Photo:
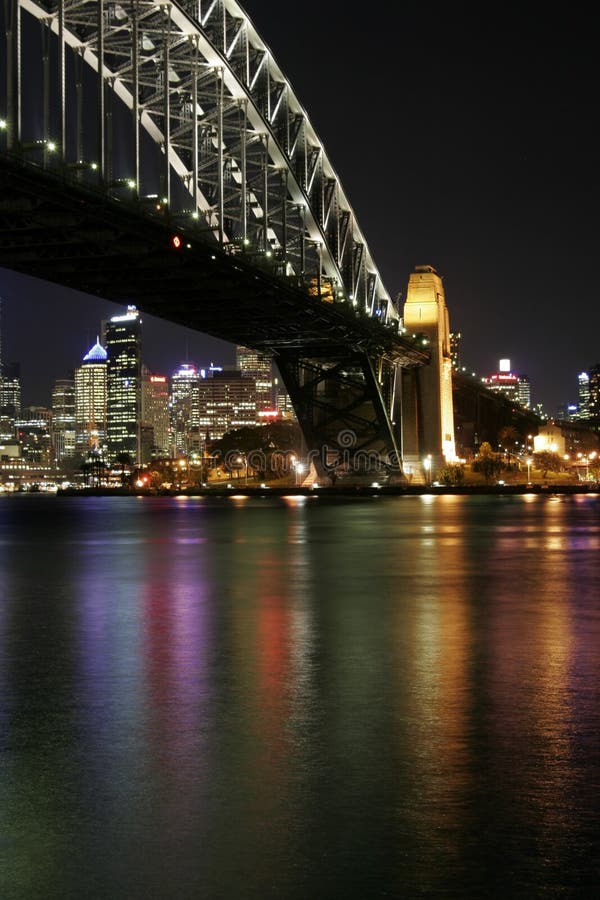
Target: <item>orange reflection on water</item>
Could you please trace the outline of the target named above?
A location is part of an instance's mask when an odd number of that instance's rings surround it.
[[[423,849],[423,859],[432,861],[427,868],[429,881],[421,885],[422,891],[435,890],[444,879],[445,866],[456,864],[461,851],[464,812],[473,789],[471,781],[471,749],[469,740],[472,699],[473,609],[471,592],[464,573],[469,570],[462,533],[461,509],[464,501],[459,497],[449,495],[431,498],[424,497],[415,515],[414,537],[404,549],[404,584],[399,585],[399,597],[405,598],[395,609],[395,633],[397,638],[398,670],[404,677],[409,669],[408,683],[398,684],[397,731],[399,755],[410,753],[411,777],[407,794],[398,798],[401,809],[427,809],[427,816],[413,820],[414,837]],[[406,603],[406,592],[415,589]]]

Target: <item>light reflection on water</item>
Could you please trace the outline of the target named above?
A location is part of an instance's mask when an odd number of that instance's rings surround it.
[[[2,741],[0,896],[10,898],[291,898],[587,896],[584,884],[598,878],[599,696],[600,654],[599,594],[600,500],[591,494],[554,502],[548,497],[474,497],[448,496],[329,501],[323,498],[65,498],[28,496],[0,499],[0,674]]]

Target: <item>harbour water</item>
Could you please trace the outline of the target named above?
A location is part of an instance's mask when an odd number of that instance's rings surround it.
[[[231,498],[5,496],[0,498],[0,896],[5,900],[168,900],[370,900],[374,898],[588,898],[600,882],[600,494],[575,495]]]

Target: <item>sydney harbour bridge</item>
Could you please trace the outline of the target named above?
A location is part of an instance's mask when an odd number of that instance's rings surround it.
[[[0,105],[0,266],[111,300],[225,340],[262,351],[273,358],[290,395],[309,449],[326,448],[328,458],[343,453],[346,462],[375,455],[386,469],[401,480],[409,451],[414,461],[426,454],[443,461],[443,425],[426,423],[439,417],[441,357],[448,355],[444,337],[438,347],[437,328],[416,335],[406,329],[403,314],[386,289],[347,196],[305,109],[243,8],[234,0],[4,0]],[[437,363],[428,387],[422,373],[432,371],[432,359]]]

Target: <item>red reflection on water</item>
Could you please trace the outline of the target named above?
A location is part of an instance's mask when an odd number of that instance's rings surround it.
[[[209,658],[211,637],[210,600],[206,592],[206,559],[201,555],[193,558],[188,549],[178,549],[179,540],[176,535],[160,554],[149,544],[143,576],[143,652],[147,692],[144,699],[150,760],[154,768],[153,778],[161,785],[165,829],[173,846],[187,833],[192,812],[202,805],[201,795],[207,790],[206,779],[212,760],[206,733],[202,726],[206,705],[210,703]],[[189,546],[189,540],[183,540],[183,546]]]

